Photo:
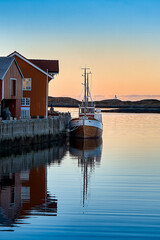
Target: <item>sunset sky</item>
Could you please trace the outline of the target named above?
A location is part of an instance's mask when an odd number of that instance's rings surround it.
[[[120,99],[156,98],[160,98],[160,0],[0,0],[0,55],[5,56],[14,51],[17,51],[28,58],[57,59],[60,65],[60,72],[51,83],[49,87],[49,95],[54,96],[66,96],[79,98],[82,88],[81,82],[83,81],[81,68],[85,66],[90,67],[92,74],[91,88],[94,99],[114,98],[115,93]]]

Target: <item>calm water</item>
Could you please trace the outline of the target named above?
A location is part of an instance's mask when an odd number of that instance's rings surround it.
[[[7,156],[1,156],[0,163],[0,239],[93,239],[160,239],[160,115],[134,114],[103,114],[104,129],[103,138],[98,140],[86,141],[61,142],[51,145],[50,148],[37,149]]]

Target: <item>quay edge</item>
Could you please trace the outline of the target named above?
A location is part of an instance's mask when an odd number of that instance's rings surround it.
[[[42,119],[20,120],[14,120],[10,121],[10,120],[1,121],[0,124],[0,148],[8,148],[19,147],[27,145],[38,144],[42,144],[46,142],[50,142],[55,141],[62,138],[66,136],[66,131],[68,127],[69,122],[71,118],[70,113],[63,113],[58,116],[50,117]]]

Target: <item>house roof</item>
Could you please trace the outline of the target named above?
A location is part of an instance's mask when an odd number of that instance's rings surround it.
[[[13,57],[0,57],[0,80],[3,80],[10,67],[14,61],[15,61],[15,62],[20,73],[23,79],[23,75],[19,67],[15,58]]]
[[[51,79],[55,78],[50,74],[45,71],[38,66],[31,62],[31,61],[20,54],[18,52],[14,51],[14,52],[7,56],[10,57],[17,56],[32,66],[47,76]]]
[[[29,61],[37,66],[43,70],[47,72],[47,69],[49,73],[58,73],[59,71],[59,64],[58,60],[53,60],[37,59],[29,59]]]

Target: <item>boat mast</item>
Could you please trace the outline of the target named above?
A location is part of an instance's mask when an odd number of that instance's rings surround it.
[[[87,93],[87,107],[89,104],[88,105],[89,96],[91,98],[90,92],[89,87],[89,74],[91,74],[91,72],[87,72],[87,80],[86,87],[87,91],[86,89]],[[93,99],[91,99],[91,100],[92,100]]]
[[[86,103],[88,107],[88,103],[89,93],[89,78],[88,77],[89,73],[87,73],[87,79],[86,86],[86,90],[87,94],[86,92],[87,96],[87,100]]]
[[[86,108],[86,68],[84,68],[84,85],[85,89],[84,90],[84,94],[85,106]]]
[[[88,105],[88,97],[89,89],[88,78],[88,74],[90,73],[86,73],[88,72],[86,71],[90,69],[88,68],[84,67],[86,68],[81,68],[84,69],[84,76],[83,74],[84,78],[84,112],[86,116],[86,108]]]

